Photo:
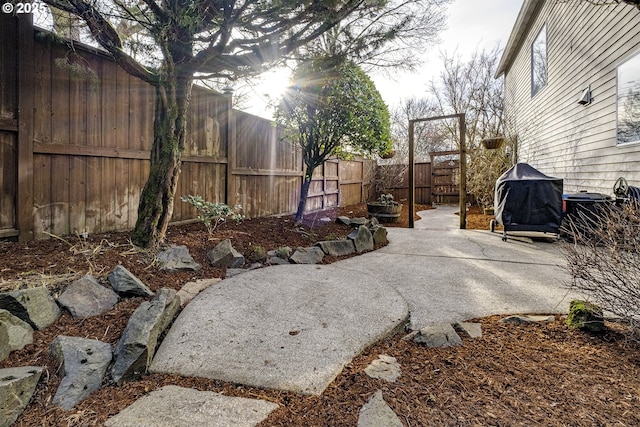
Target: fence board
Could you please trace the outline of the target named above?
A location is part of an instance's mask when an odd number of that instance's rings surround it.
[[[61,234],[131,229],[135,225],[140,194],[148,176],[153,135],[153,121],[155,94],[153,87],[129,75],[105,55],[76,43],[70,60],[84,63],[95,72],[97,80],[73,74],[57,66],[54,59],[69,55],[68,46],[35,38],[29,51],[19,50],[11,54],[33,58],[33,91],[25,95],[22,110],[32,112],[27,133],[8,105],[7,99],[23,99],[9,80],[11,59],[0,64],[0,127],[1,180],[2,186],[0,229],[13,226],[18,218],[8,200],[23,199],[24,211],[35,214],[21,230],[26,236],[34,232],[38,238],[48,237],[46,233]],[[215,202],[241,202],[247,217],[292,213],[296,210],[303,176],[301,149],[280,138],[283,132],[267,120],[238,111],[229,112],[229,98],[195,86],[188,114],[188,131],[174,210],[174,221],[192,220],[197,214],[196,210],[179,200],[180,195],[193,194]],[[312,185],[308,211],[362,202],[367,199],[371,180],[363,160],[345,161],[330,160],[318,170]],[[21,172],[33,183],[27,188],[17,187],[15,152],[18,139],[29,136],[28,164]],[[10,50],[3,45],[1,56]],[[234,155],[230,142],[235,141]]]
[[[0,130],[0,230],[5,230],[14,229],[15,225],[15,195],[17,171],[17,134],[13,132],[7,132]]]

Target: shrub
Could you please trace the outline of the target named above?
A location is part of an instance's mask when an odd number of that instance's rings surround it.
[[[214,203],[206,201],[200,196],[187,195],[180,198],[182,201],[190,204],[196,208],[199,213],[198,218],[206,226],[209,233],[212,233],[220,223],[225,222],[229,218],[237,222],[243,221],[244,217],[238,212],[243,208],[239,205],[236,205],[233,209],[225,204],[219,203]]]
[[[250,253],[249,257],[248,257],[250,261],[255,262],[260,262],[264,261],[267,257],[267,252],[265,248],[259,245],[256,245],[252,247],[251,255]]]
[[[564,246],[563,254],[566,260],[566,266],[571,277],[570,288],[589,297],[605,311],[619,317],[630,325],[636,337],[640,339],[640,205],[636,202],[629,202],[620,207],[610,206],[604,209],[599,209],[596,216],[583,216],[568,221],[563,228],[569,235],[572,241]]]

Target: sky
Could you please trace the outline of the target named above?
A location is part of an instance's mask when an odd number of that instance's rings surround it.
[[[441,43],[431,47],[423,54],[424,65],[413,73],[396,73],[395,78],[372,74],[372,78],[387,105],[391,108],[398,106],[402,99],[414,96],[419,97],[426,94],[426,85],[430,80],[438,75],[442,68],[440,52],[444,50],[450,53],[455,51],[465,59],[469,59],[472,53],[478,50],[490,50],[497,46],[503,50],[524,0],[455,0],[448,8],[447,29],[440,34]],[[270,118],[271,112],[264,106],[269,96],[274,97],[285,87],[288,81],[287,73],[274,71],[266,74],[264,83],[252,89],[252,105],[244,109],[248,112]]]

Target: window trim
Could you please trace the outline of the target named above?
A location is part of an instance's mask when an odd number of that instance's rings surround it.
[[[616,66],[616,141],[616,145],[621,147],[640,143],[640,135],[635,139],[628,141],[621,141],[619,135],[620,117],[621,119],[620,110],[621,99],[620,92],[620,69],[624,66],[632,62],[636,62],[634,65],[640,70],[640,50],[637,50],[630,55]],[[640,71],[638,77],[631,81],[636,83],[635,86],[640,87]]]
[[[548,82],[548,46],[547,27],[547,23],[545,22],[539,31],[531,44],[530,51],[530,59],[531,75],[530,77],[531,93],[532,98],[546,86]],[[541,43],[543,40],[544,52],[543,62],[544,68],[544,79],[540,83],[536,82],[535,76],[536,74],[536,56],[534,53],[534,49],[536,45]],[[542,35],[544,35],[544,40],[540,39]]]

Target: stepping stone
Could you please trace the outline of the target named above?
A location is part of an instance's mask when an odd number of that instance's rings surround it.
[[[555,316],[525,315],[513,315],[515,316],[510,316],[503,318],[498,321],[501,323],[513,323],[517,324],[538,323],[550,323],[555,321]]]
[[[192,427],[196,426],[239,427],[253,427],[266,419],[271,412],[278,408],[277,404],[261,400],[225,396],[217,393],[206,391],[202,391],[170,385],[154,391],[138,400],[115,416],[106,421],[105,426],[110,427],[136,427],[143,426],[166,427]]]
[[[423,344],[429,347],[435,348],[440,347],[452,347],[462,345],[462,340],[450,324],[440,324],[438,325],[434,325],[428,326],[420,330],[414,337],[414,342],[418,344]]]
[[[331,266],[313,265],[289,265],[270,268],[267,276],[263,270],[255,270],[224,280],[217,285],[208,288],[186,306],[174,323],[160,346],[150,367],[151,372],[201,377],[260,387],[317,395],[321,394],[350,361],[365,348],[404,327],[409,316],[407,302],[391,287],[381,282],[375,274],[358,271],[344,271]]]
[[[401,368],[395,357],[382,354],[378,356],[378,359],[374,360],[364,371],[370,378],[381,379],[391,383],[396,382],[401,375]]]
[[[398,417],[384,400],[383,395],[381,390],[378,390],[366,404],[360,410],[357,427],[403,427],[402,423]]]

